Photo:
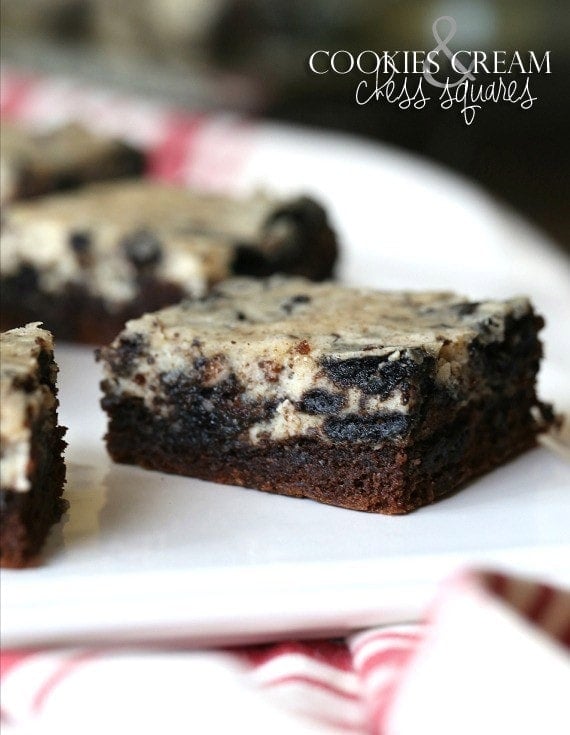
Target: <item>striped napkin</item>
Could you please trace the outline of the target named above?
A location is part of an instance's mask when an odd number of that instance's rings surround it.
[[[457,575],[444,584],[422,622],[361,631],[341,640],[295,641],[210,651],[193,650],[178,639],[173,645],[102,648],[81,648],[49,650],[4,650],[1,657],[2,733],[150,732],[155,733],[264,733],[319,734],[357,733],[379,735],[493,735],[567,735],[570,731],[570,594],[546,585],[488,572],[470,572]]]

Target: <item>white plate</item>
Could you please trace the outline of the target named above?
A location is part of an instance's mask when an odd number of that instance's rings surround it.
[[[419,614],[443,576],[467,564],[492,565],[570,585],[570,466],[543,448],[534,450],[450,497],[406,517],[374,516],[257,492],[114,465],[107,458],[102,440],[106,425],[98,404],[98,370],[89,349],[59,346],[62,421],[69,429],[67,497],[71,504],[68,516],[50,535],[43,566],[34,569],[2,572],[2,641],[4,645],[168,637],[205,644],[268,639],[292,635],[336,633],[363,626],[412,618]],[[346,249],[341,274],[346,280],[384,287],[453,288],[480,297],[529,292],[549,319],[547,359],[542,380],[542,395],[570,408],[568,335],[562,331],[570,298],[566,266],[542,238],[463,182],[404,155],[337,137],[323,138],[293,131],[263,128],[238,182],[240,188],[279,178],[281,190],[307,188],[332,203]]]

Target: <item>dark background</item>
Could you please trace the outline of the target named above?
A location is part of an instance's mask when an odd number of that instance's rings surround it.
[[[121,87],[195,109],[229,109],[273,119],[350,132],[411,150],[472,178],[548,232],[562,248],[570,251],[569,158],[570,3],[566,0],[443,0],[439,2],[424,0],[91,0],[2,0],[2,55],[11,63],[45,72],[78,74],[89,80]],[[456,20],[459,31],[449,43],[450,49],[533,50],[540,59],[546,50],[551,50],[552,75],[535,74],[531,81],[533,95],[539,97],[530,111],[508,104],[488,105],[478,112],[475,122],[468,128],[457,111],[442,111],[435,103],[420,111],[403,111],[392,105],[372,103],[360,108],[353,100],[359,75],[312,75],[307,68],[307,58],[316,49],[430,50],[436,45],[431,31],[434,19],[448,14]]]

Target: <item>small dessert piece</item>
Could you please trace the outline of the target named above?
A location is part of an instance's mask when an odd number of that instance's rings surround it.
[[[331,275],[336,256],[336,242],[323,208],[307,197],[279,202],[260,195],[239,199],[196,193],[183,189],[142,181],[90,186],[78,192],[12,205],[5,214],[2,232],[1,265],[1,307],[3,328],[39,318],[61,339],[104,344],[114,338],[127,320],[176,302],[185,297],[202,297],[214,283],[234,274],[262,276],[281,271],[320,280]]]
[[[70,124],[43,134],[33,133],[3,122],[0,138],[0,204],[60,190],[76,188],[85,183],[106,179],[140,175],[145,170],[145,160],[143,153],[124,143],[112,138],[97,136],[76,124]]]
[[[129,322],[113,344],[99,352],[105,371],[103,406],[110,418],[106,441],[112,459],[154,469],[294,496],[302,496],[350,509],[393,514],[405,513],[435,500],[534,445],[537,434],[552,418],[536,398],[535,381],[542,349],[536,334],[544,324],[525,297],[502,301],[472,302],[451,293],[379,292],[277,277],[265,280],[235,279],[220,285],[204,300],[184,303]]]
[[[0,502],[0,562],[2,567],[22,567],[33,561],[45,541],[50,527],[60,519],[67,506],[66,502],[61,498],[65,476],[65,467],[62,455],[65,444],[63,440],[65,429],[58,426],[57,413],[58,404],[56,383],[57,367],[54,361],[52,335],[35,323],[0,334],[0,367],[1,399],[0,412],[1,454],[0,467],[1,479]]]

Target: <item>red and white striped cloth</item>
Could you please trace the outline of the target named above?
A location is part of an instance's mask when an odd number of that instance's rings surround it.
[[[2,733],[199,733],[307,734],[370,733],[377,735],[508,735],[559,735],[570,733],[570,657],[570,594],[541,585],[490,573],[465,573],[445,583],[424,622],[380,628],[354,634],[344,640],[295,642],[213,651],[195,651],[178,641],[170,647],[142,643],[137,647],[24,650],[4,650],[0,658]],[[231,188],[255,146],[256,126],[234,117],[185,114],[107,91],[89,90],[70,80],[36,78],[10,70],[2,71],[0,110],[2,117],[45,128],[69,121],[82,122],[92,129],[130,139],[148,152],[150,174],[166,180],[215,189]]]
[[[135,647],[3,651],[1,661],[2,715],[3,733],[73,733],[105,730],[111,732],[218,733],[233,731],[242,733],[368,733],[376,735],[532,734],[565,735],[570,731],[570,594],[544,585],[489,572],[460,574],[443,585],[423,623],[383,627],[358,633],[341,640],[287,642],[213,651],[193,651],[178,640],[170,647],[139,644]]]

